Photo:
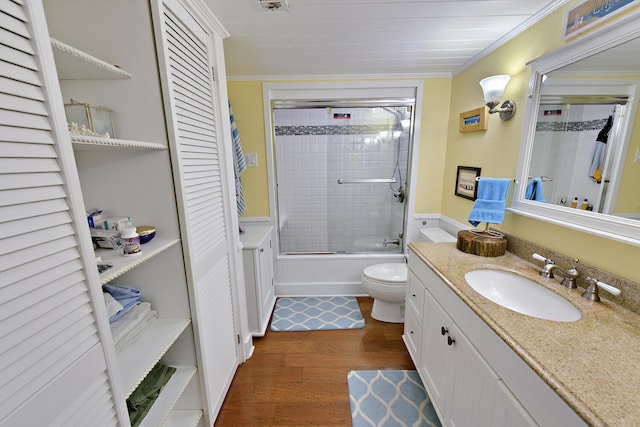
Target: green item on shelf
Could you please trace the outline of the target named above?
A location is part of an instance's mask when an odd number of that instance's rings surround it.
[[[127,406],[132,427],[137,427],[148,413],[163,388],[168,382],[171,377],[177,369],[158,362],[140,384],[132,393],[127,400]]]

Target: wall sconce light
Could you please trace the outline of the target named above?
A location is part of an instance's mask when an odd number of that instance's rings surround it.
[[[515,113],[516,105],[513,100],[504,101],[500,106],[500,99],[504,93],[505,88],[511,77],[508,75],[497,75],[482,79],[479,83],[481,86],[483,91],[486,104],[489,108],[489,114],[499,113],[501,119],[505,121],[511,119]]]

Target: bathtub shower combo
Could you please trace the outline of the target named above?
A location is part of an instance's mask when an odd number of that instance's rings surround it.
[[[378,254],[402,254],[406,211],[405,201],[412,131],[412,105],[399,104],[373,105],[335,106],[274,108],[273,113],[279,235],[279,254],[285,255]]]

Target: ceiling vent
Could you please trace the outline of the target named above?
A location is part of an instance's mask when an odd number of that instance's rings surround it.
[[[289,9],[288,5],[287,0],[258,0],[259,5],[261,9],[265,10],[274,11],[288,11]]]

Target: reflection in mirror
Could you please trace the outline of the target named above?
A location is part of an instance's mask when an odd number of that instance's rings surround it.
[[[609,191],[612,176],[618,176],[618,169],[624,165],[614,163],[612,159],[623,157],[621,152],[625,148],[616,124],[623,118],[627,100],[626,96],[611,97],[610,104],[602,97],[579,95],[569,97],[541,95],[541,98],[528,175],[530,177],[525,194],[527,199],[595,212],[614,214],[617,192]]]
[[[622,21],[620,25],[581,39],[532,62],[532,83],[517,178],[518,182],[511,211],[518,213],[634,244],[640,246],[640,139],[640,119],[637,115],[640,95],[640,30],[637,25],[640,10],[633,16]]]

